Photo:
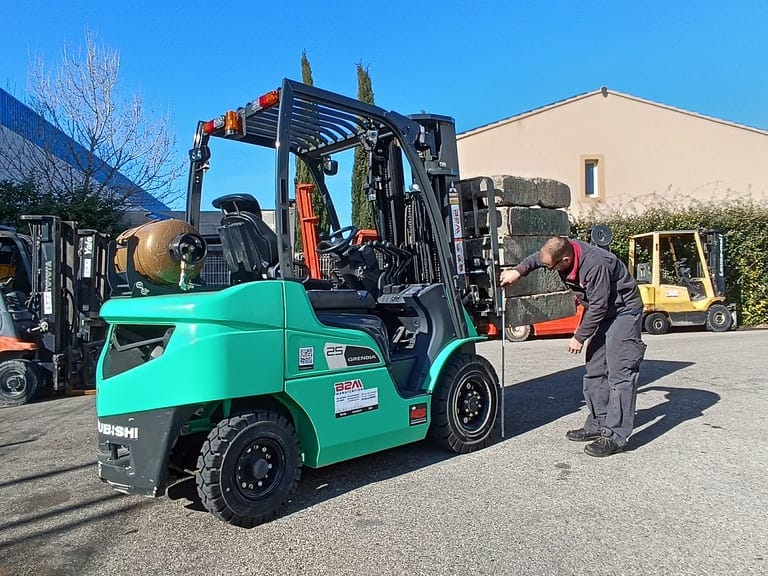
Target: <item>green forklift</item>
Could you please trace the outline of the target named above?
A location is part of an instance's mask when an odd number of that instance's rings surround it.
[[[500,390],[495,368],[474,349],[480,340],[465,307],[472,302],[474,272],[497,276],[493,262],[465,263],[463,203],[457,191],[458,167],[454,121],[449,117],[425,114],[406,116],[287,79],[280,87],[237,109],[198,124],[190,159],[186,224],[168,233],[163,222],[153,223],[156,229],[122,236],[120,293],[100,309],[110,329],[99,362],[96,400],[99,440],[98,475],[119,492],[161,497],[172,483],[193,475],[201,502],[218,519],[247,528],[274,518],[297,485],[303,465],[316,468],[429,438],[456,454],[484,448],[491,441],[499,414]],[[266,224],[258,200],[246,194],[229,194],[212,201],[222,214],[219,236],[230,274],[229,287],[208,288],[198,275],[207,249],[198,229],[204,176],[213,162],[212,146],[220,139],[275,151],[275,231]],[[329,217],[331,232],[317,244],[317,252],[335,263],[329,278],[311,278],[293,243],[291,158],[302,160],[310,170]],[[355,226],[341,226],[326,181],[338,172],[337,155],[361,148],[369,160],[367,190],[376,226],[376,238],[362,241]]]

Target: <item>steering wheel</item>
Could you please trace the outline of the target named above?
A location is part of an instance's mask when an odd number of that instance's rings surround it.
[[[355,236],[358,232],[358,228],[353,225],[350,225],[339,229],[330,234],[327,238],[318,242],[316,250],[318,254],[323,254],[334,253],[341,255],[350,245]]]

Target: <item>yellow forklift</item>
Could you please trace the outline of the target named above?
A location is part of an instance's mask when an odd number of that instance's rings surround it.
[[[705,326],[710,331],[723,332],[736,327],[736,313],[734,305],[725,303],[725,266],[723,233],[719,230],[679,230],[675,231],[658,231],[631,236],[629,250],[629,267],[638,282],[644,306],[644,329],[650,334],[664,334],[672,327],[685,326]]]

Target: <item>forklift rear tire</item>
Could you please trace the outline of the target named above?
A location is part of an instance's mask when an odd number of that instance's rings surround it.
[[[655,335],[664,334],[668,332],[670,325],[669,318],[664,314],[657,311],[646,316],[644,323],[645,328],[647,333]]]
[[[732,323],[732,316],[730,310],[725,305],[719,304],[713,304],[709,309],[707,314],[706,327],[709,330],[715,332],[724,332],[730,330]]]
[[[457,453],[468,453],[485,447],[490,441],[497,417],[499,387],[497,375],[492,365],[483,357],[473,354],[460,353],[455,355],[446,365],[437,384],[432,401],[432,421],[429,432],[429,437],[440,446]]]
[[[286,417],[273,411],[259,411],[234,415],[221,421],[209,434],[202,447],[197,463],[196,481],[198,494],[205,508],[217,518],[234,525],[249,528],[274,518],[296,487],[301,474],[301,453],[294,427]]]
[[[525,325],[523,326],[510,326],[506,327],[505,332],[506,339],[511,342],[522,342],[526,340],[530,337],[532,331],[530,325]]]
[[[27,360],[21,359],[10,359],[0,363],[0,406],[15,406],[25,404],[32,401],[38,396],[41,386],[41,377],[35,364]]]

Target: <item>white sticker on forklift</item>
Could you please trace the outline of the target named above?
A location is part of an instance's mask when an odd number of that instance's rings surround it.
[[[53,313],[53,306],[52,293],[47,291],[42,293],[43,299],[43,314],[49,315]]]
[[[353,379],[334,384],[334,397],[335,417],[339,418],[370,411],[378,409],[378,388],[365,389],[364,385],[360,379]]]
[[[451,204],[451,208],[452,218],[453,231],[453,235],[454,239],[459,239],[463,238],[462,218],[462,214],[459,206]]]
[[[367,347],[355,346],[333,343],[326,343],[324,349],[324,353],[329,369],[336,369],[373,364],[377,364],[381,362],[379,355],[373,350]]]
[[[314,347],[299,347],[299,353],[298,366],[299,370],[309,370],[314,368]]]

